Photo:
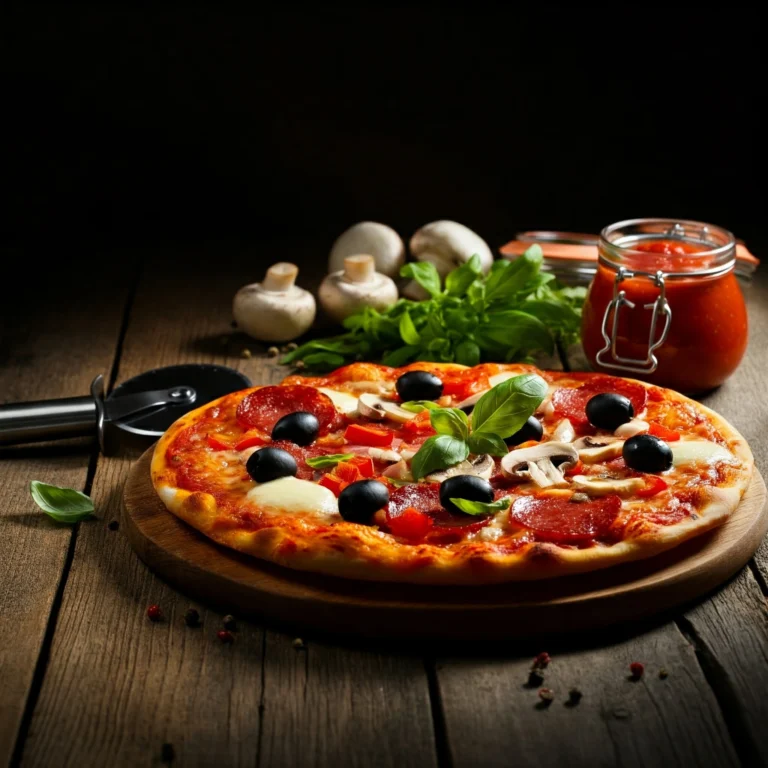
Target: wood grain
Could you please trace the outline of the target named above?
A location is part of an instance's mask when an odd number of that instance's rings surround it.
[[[73,527],[56,524],[41,512],[29,495],[29,481],[33,479],[84,490],[89,463],[95,449],[95,442],[86,439],[18,448],[0,447],[0,486],[3,490],[3,503],[0,511],[0,602],[2,617],[0,631],[0,766],[10,759],[20,725],[73,534]],[[3,402],[87,395],[92,378],[99,373],[110,374],[127,292],[126,286],[100,274],[94,277],[92,286],[94,294],[89,301],[73,301],[79,286],[72,276],[52,268],[32,285],[18,285],[3,298],[0,321],[0,396]],[[31,258],[27,253],[4,253],[8,260]]]
[[[729,578],[749,560],[768,529],[765,485],[758,475],[736,511],[725,525],[659,557],[582,576],[488,587],[422,587],[360,582],[289,571],[217,545],[168,512],[153,488],[150,476],[151,448],[133,466],[124,488],[124,528],[133,547],[151,569],[188,594],[246,615],[260,615],[301,627],[378,637],[491,638],[554,631],[561,627],[583,629],[647,616],[697,598]]]
[[[380,750],[386,765],[402,763],[398,743],[408,744],[410,765],[434,765],[435,756],[426,677],[420,661],[400,662],[375,652],[352,652],[310,643],[308,655],[291,648],[292,638],[267,632],[242,620],[233,644],[225,645],[216,638],[222,615],[207,611],[202,629],[189,629],[180,619],[191,602],[151,574],[133,553],[122,531],[85,526],[76,547],[71,576],[63,597],[59,628],[53,640],[49,664],[21,764],[48,766],[55,755],[57,765],[159,765],[163,742],[172,743],[178,765],[337,765],[342,751],[349,750],[350,761],[364,765],[370,744],[377,744],[381,730],[394,735],[392,703],[397,701],[397,741]],[[262,357],[241,358],[244,347],[257,354],[265,348],[231,331],[229,309],[231,298],[238,286],[261,277],[265,255],[223,246],[215,250],[148,256],[153,268],[140,285],[132,311],[119,370],[120,380],[159,365],[196,361],[224,363],[239,368],[260,384],[279,381],[287,372]],[[94,500],[105,519],[120,519],[121,492],[132,458],[106,458],[99,463],[94,482]],[[168,620],[155,625],[145,618],[148,604],[159,603]],[[334,731],[317,731],[337,713],[341,716]],[[296,256],[271,248],[269,262]]]

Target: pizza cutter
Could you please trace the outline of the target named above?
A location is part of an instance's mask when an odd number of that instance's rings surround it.
[[[6,445],[96,435],[103,453],[109,456],[130,445],[147,444],[161,436],[172,423],[186,413],[228,393],[251,386],[251,381],[243,373],[224,366],[209,364],[185,364],[154,369],[138,375],[118,385],[108,396],[104,396],[104,377],[100,373],[92,382],[89,395],[78,397],[0,405],[0,445]]]

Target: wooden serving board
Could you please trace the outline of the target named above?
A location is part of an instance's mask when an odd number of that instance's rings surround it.
[[[309,628],[337,634],[356,634],[374,637],[507,637],[593,628],[645,617],[699,598],[723,583],[747,563],[768,531],[765,482],[757,472],[739,507],[725,525],[656,557],[582,575],[531,582],[516,582],[488,587],[437,587],[353,581],[288,570],[219,546],[168,512],[153,489],[150,476],[151,447],[133,466],[124,489],[125,530],[135,551],[149,567],[186,594],[241,616],[261,617],[294,627]]]

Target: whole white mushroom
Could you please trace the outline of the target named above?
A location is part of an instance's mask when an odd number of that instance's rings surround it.
[[[316,313],[316,303],[311,293],[294,284],[299,271],[297,266],[291,263],[280,262],[271,266],[267,271],[263,282],[246,285],[238,291],[233,300],[233,315],[238,327],[253,338],[268,342],[283,342],[293,340],[307,331],[313,323]]]
[[[397,277],[401,266],[405,261],[405,245],[396,231],[388,226],[377,222],[363,221],[352,226],[340,235],[334,243],[330,253],[328,271],[335,272],[344,269],[344,258],[360,254],[370,254],[374,257],[376,271],[390,277]]]
[[[449,272],[465,263],[476,253],[480,256],[483,273],[488,273],[494,260],[493,254],[487,243],[472,230],[460,223],[448,220],[439,220],[425,225],[414,233],[409,244],[411,254],[417,261],[428,261],[434,264],[442,278]]]
[[[398,300],[397,287],[392,279],[376,271],[374,257],[369,254],[357,254],[344,259],[344,269],[329,274],[322,282],[319,289],[319,297],[321,305],[330,316],[340,322],[366,305],[382,311]]]

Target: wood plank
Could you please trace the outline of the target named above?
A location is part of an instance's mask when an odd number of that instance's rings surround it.
[[[122,533],[101,527],[84,529],[75,552],[72,575],[63,596],[60,627],[53,640],[50,663],[23,756],[23,765],[48,765],[55,752],[61,765],[98,764],[121,766],[158,764],[163,742],[172,743],[180,765],[254,765],[264,753],[263,764],[330,765],[338,762],[340,744],[333,736],[343,736],[351,759],[362,765],[371,751],[378,750],[394,765],[399,743],[408,744],[413,765],[431,765],[435,762],[426,677],[420,661],[390,659],[374,652],[347,653],[327,646],[310,644],[308,653],[293,650],[290,637],[268,632],[244,621],[231,646],[216,639],[221,614],[207,611],[203,629],[188,629],[180,620],[190,601],[163,584],[135,556]],[[230,331],[230,301],[236,289],[263,270],[265,252],[275,261],[297,255],[270,247],[259,253],[221,246],[214,251],[174,253],[150,259],[153,265],[137,292],[120,364],[120,380],[157,365],[201,361],[231,364],[262,383],[279,381],[287,371],[263,359],[237,357],[245,346],[255,352],[264,348]],[[120,518],[120,495],[131,461],[114,457],[100,464],[94,482],[94,497],[105,518]],[[160,604],[169,621],[152,625],[144,614],[149,603]],[[398,731],[387,724],[393,717],[393,701],[398,708]],[[330,734],[327,727],[337,713],[341,716]],[[392,744],[381,744],[383,732]]]
[[[725,766],[739,764],[718,705],[697,663],[694,650],[673,624],[667,623],[655,628],[641,627],[639,635],[629,638],[606,632],[593,635],[594,648],[558,650],[556,636],[495,660],[447,658],[437,660],[436,671],[445,717],[449,750],[453,766],[505,766],[513,763],[528,766],[588,765],[592,766],[693,765],[715,764]],[[553,690],[556,699],[547,707],[538,696],[539,684],[530,685],[528,676],[534,654],[547,649],[554,659],[546,669],[542,685]],[[645,664],[645,674],[640,681],[629,680],[629,664],[636,660]],[[584,696],[576,706],[567,705],[568,691],[576,686]],[[659,677],[661,667],[669,672],[666,680]]]
[[[83,439],[62,443],[0,448],[0,485],[3,489],[3,503],[0,512],[3,534],[0,538],[0,611],[5,620],[0,622],[0,766],[10,761],[28,699],[73,533],[72,527],[56,524],[37,509],[28,492],[29,480],[38,479],[58,485],[83,489],[96,443]],[[16,284],[4,294],[0,309],[0,396],[3,402],[86,395],[92,378],[99,373],[110,373],[128,288],[122,276],[94,272],[85,298],[81,278],[70,269],[48,267],[32,284]],[[33,253],[5,252],[3,258],[12,261],[35,258]],[[99,520],[86,525],[100,527]]]

